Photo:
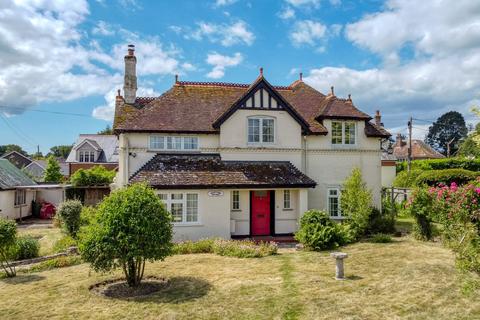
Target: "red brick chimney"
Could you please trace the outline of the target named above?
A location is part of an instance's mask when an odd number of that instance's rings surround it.
[[[136,69],[136,63],[137,61],[135,55],[135,46],[131,44],[128,47],[128,53],[124,58],[125,64],[124,87],[124,96],[126,104],[134,104],[136,99],[137,84]]]
[[[381,115],[379,110],[376,110],[375,119],[375,124],[378,126],[382,126],[381,119]]]

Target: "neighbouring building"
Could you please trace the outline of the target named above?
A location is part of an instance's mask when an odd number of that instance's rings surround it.
[[[313,208],[326,210],[333,219],[343,219],[340,208],[342,184],[356,166],[361,169],[368,188],[372,190],[375,206],[381,206],[381,141],[391,135],[380,125],[371,121],[372,117],[356,108],[351,98],[343,99],[336,96],[333,89],[326,95],[306,84],[302,78],[287,86],[274,86],[269,83],[260,68],[260,75],[250,84],[178,81],[178,76],[173,86],[159,97],[136,97],[137,82],[135,49],[131,45],[125,58],[124,96],[117,94],[114,124],[114,131],[119,139],[119,168],[115,181],[115,187],[122,187],[135,182],[146,182],[154,188],[173,216],[175,240],[196,239],[204,237],[222,237],[269,236],[294,233],[298,228],[299,219],[306,210]]]
[[[22,169],[29,165],[32,161],[30,158],[16,151],[12,151],[2,156],[1,158],[6,159],[9,161],[18,168]]]
[[[381,158],[381,162],[382,186],[385,187],[392,187],[394,181],[396,176],[396,163],[397,159],[393,153],[389,153],[388,151],[383,151],[382,154]]]
[[[25,172],[33,179],[37,182],[42,182],[44,178],[45,171],[47,166],[47,160],[34,160],[22,169]],[[64,158],[58,158],[56,159],[59,164],[61,173],[65,177],[69,177],[69,164],[66,163]]]
[[[78,139],[74,145],[66,161],[69,168],[69,174],[71,175],[81,168],[86,169],[99,165],[111,170],[118,168],[118,141],[117,136],[113,135],[85,134],[80,134]]]
[[[436,159],[445,158],[445,156],[435,150],[430,146],[423,141],[422,140],[412,139],[412,155],[411,153],[412,160],[429,159]],[[398,161],[407,161],[408,157],[408,142],[403,139],[401,134],[397,134],[397,138],[393,147],[393,154]]]

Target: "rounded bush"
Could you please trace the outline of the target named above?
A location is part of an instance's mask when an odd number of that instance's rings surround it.
[[[444,170],[433,170],[425,171],[419,174],[415,181],[416,185],[420,185],[425,184],[431,186],[442,184],[449,185],[454,182],[458,185],[462,185],[476,179],[480,174],[480,173],[467,170],[463,169],[446,169]]]
[[[305,212],[300,221],[300,228],[294,237],[307,248],[313,250],[320,250],[331,249],[346,244],[348,241],[348,236],[342,225],[336,223],[330,219],[324,211],[316,210],[310,210]]]
[[[81,222],[82,203],[78,200],[69,200],[62,203],[59,208],[58,213],[59,218],[62,226],[67,233],[69,235],[75,238],[80,228]]]
[[[17,260],[31,259],[39,256],[40,245],[38,240],[30,236],[25,236],[17,238],[16,245],[16,252],[15,256]]]

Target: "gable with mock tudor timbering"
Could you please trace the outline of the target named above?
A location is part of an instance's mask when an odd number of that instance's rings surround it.
[[[218,129],[224,122],[238,110],[250,110],[273,111],[285,111],[290,114],[295,121],[299,123],[304,133],[309,132],[309,125],[295,109],[289,104],[265,78],[261,75],[237,101],[213,123],[213,127]],[[288,89],[286,86],[284,89]]]

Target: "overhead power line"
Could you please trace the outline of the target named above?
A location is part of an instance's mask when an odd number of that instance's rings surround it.
[[[34,147],[36,146],[32,139],[18,129],[14,127],[12,123],[10,123],[6,117],[0,113],[0,117],[4,122],[11,130],[14,134],[26,143]]]
[[[83,117],[87,117],[92,118],[93,116],[89,114],[72,113],[66,112],[55,111],[38,109],[27,109],[19,107],[12,107],[4,106],[0,106],[0,109],[6,109],[5,111],[12,109],[19,110],[27,112],[36,112],[53,114],[62,115],[66,115]]]

